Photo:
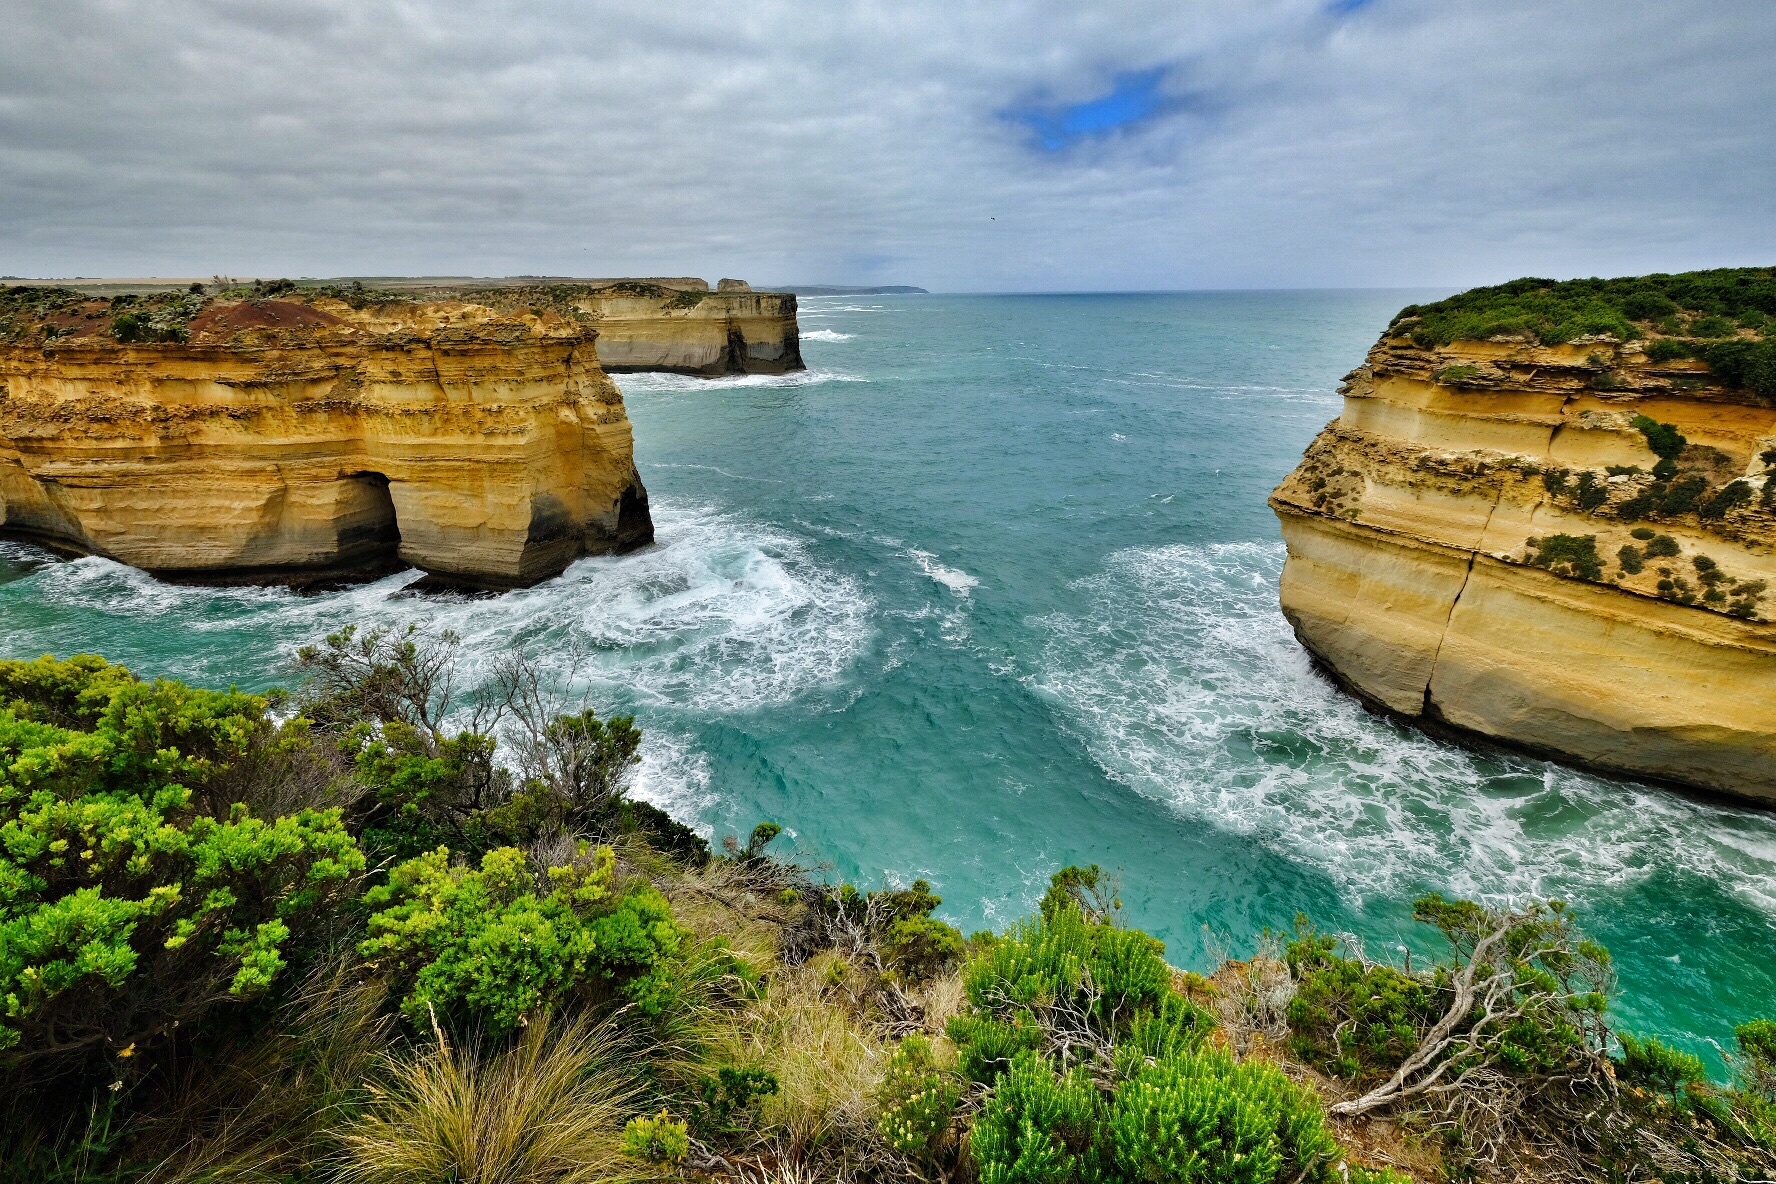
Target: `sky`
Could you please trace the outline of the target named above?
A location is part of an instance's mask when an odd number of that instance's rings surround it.
[[[1523,276],[1615,275],[1776,261],[1776,1],[1737,0],[733,0],[8,0],[0,27],[0,273],[24,276],[693,275],[768,283],[906,283],[943,291],[1062,291],[1272,287],[1465,286]]]

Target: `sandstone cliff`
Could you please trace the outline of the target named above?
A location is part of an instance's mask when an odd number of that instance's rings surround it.
[[[1442,340],[1473,325],[1440,306],[1406,311],[1345,382],[1343,408],[1272,497],[1288,549],[1280,602],[1301,640],[1346,687],[1376,707],[1438,729],[1517,746],[1606,771],[1661,779],[1776,804],[1776,636],[1770,588],[1776,579],[1776,407],[1768,394],[1766,319],[1753,306],[1737,321],[1667,300],[1644,317],[1547,345],[1530,331],[1492,333],[1484,340]],[[1541,338],[1564,336],[1558,315],[1543,319]],[[1769,272],[1748,273],[1776,300]]]
[[[662,371],[710,377],[731,374],[778,374],[805,369],[800,353],[796,296],[786,293],[752,292],[736,281],[723,279],[720,292],[652,291],[640,284],[621,284],[590,291],[574,300],[577,306],[595,317],[598,328],[598,355],[607,372]]]
[[[445,582],[484,588],[520,587],[554,575],[580,555],[633,548],[652,538],[646,495],[632,460],[630,427],[621,396],[597,363],[591,319],[544,309],[512,310],[464,300],[413,301],[370,297],[360,291],[298,292],[276,285],[209,299],[200,294],[96,299],[65,290],[16,288],[0,295],[0,531],[71,553],[107,556],[166,577],[194,580],[304,582],[416,566]]]
[[[375,285],[379,290],[431,298],[453,297],[507,309],[548,308],[575,318],[588,318],[596,326],[598,358],[607,372],[655,371],[710,377],[741,374],[779,374],[805,369],[800,353],[796,295],[785,292],[755,292],[743,281],[723,278],[714,292],[705,281],[690,279],[630,280],[503,282],[386,281]]]

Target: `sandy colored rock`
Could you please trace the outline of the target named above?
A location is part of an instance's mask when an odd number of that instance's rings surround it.
[[[1776,409],[1717,383],[1698,362],[1649,363],[1639,347],[1610,342],[1550,347],[1503,341],[1424,348],[1389,335],[1345,382],[1343,414],[1323,431],[1272,498],[1289,552],[1281,582],[1281,606],[1301,640],[1344,686],[1377,708],[1438,730],[1497,742],[1620,775],[1654,778],[1776,805],[1776,596],[1776,499],[1765,494],[1776,444]],[[1687,440],[1674,481],[1656,484],[1648,438],[1633,422],[1638,414],[1676,427]],[[1676,482],[1701,490],[1688,508],[1662,500]]]
[[[556,574],[581,555],[630,549],[652,539],[646,493],[638,477],[622,397],[598,364],[591,324],[550,312],[513,313],[466,301],[375,303],[289,294],[277,299],[210,301],[185,327],[189,340],[127,344],[109,335],[116,308],[77,306],[55,314],[74,323],[48,342],[24,340],[16,323],[0,357],[0,530],[70,553],[106,556],[169,578],[214,582],[312,580],[369,575],[411,564],[446,582],[493,589],[527,585]]]
[[[779,374],[806,369],[800,354],[796,298],[793,294],[757,292],[727,287],[740,281],[722,280],[722,291],[658,293],[632,290],[640,285],[618,285],[576,298],[574,304],[594,317],[598,328],[597,356],[609,372],[659,371],[711,377],[733,374]]]

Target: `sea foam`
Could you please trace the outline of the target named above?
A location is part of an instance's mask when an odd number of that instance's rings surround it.
[[[1280,544],[1237,543],[1130,549],[1112,555],[1101,573],[1076,585],[1092,606],[1085,614],[1040,617],[1048,638],[1033,685],[1048,697],[1109,776],[1191,818],[1253,836],[1286,856],[1318,866],[1352,898],[1414,891],[1429,884],[1473,896],[1556,895],[1577,899],[1666,872],[1688,872],[1718,883],[1767,915],[1776,917],[1776,820],[1753,811],[1722,807],[1525,758],[1482,756],[1373,716],[1319,675],[1276,608],[1276,584],[1284,554]]]

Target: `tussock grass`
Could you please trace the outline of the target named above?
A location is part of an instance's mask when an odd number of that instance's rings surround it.
[[[239,1046],[231,1057],[192,1066],[165,1108],[141,1125],[136,1155],[155,1165],[142,1184],[194,1184],[200,1182],[280,1183],[306,1168],[314,1155],[332,1150],[336,1134],[369,1099],[365,1084],[383,1059],[393,1022],[385,1007],[386,989],[378,980],[357,980],[346,963],[340,962],[317,969],[278,1019],[281,1029],[268,1039]]]
[[[838,1000],[830,976],[835,956],[828,953],[802,966],[779,970],[767,995],[711,1036],[712,1059],[758,1066],[774,1074],[780,1091],[765,1100],[760,1113],[761,1126],[777,1135],[779,1158],[794,1163],[819,1162],[834,1158],[853,1158],[878,1145],[876,1091],[893,1048],[888,1039],[874,1032]]]
[[[621,1154],[621,1130],[642,1092],[616,1059],[625,1045],[609,1022],[533,1022],[510,1050],[486,1055],[439,1040],[436,1046],[411,1058],[389,1057],[364,1113],[342,1136],[337,1178],[342,1184],[579,1184],[639,1178],[647,1169]]]

